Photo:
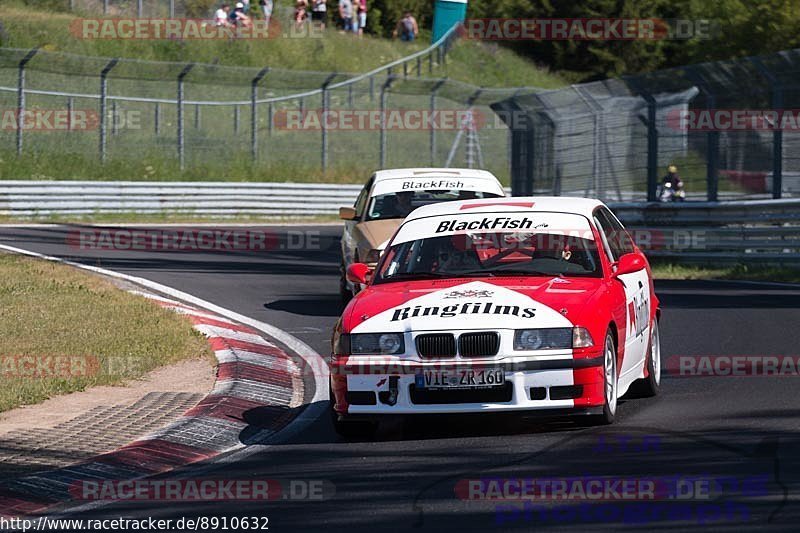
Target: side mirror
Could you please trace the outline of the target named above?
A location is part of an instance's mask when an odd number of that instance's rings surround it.
[[[617,266],[616,270],[613,275],[615,277],[640,271],[646,267],[645,261],[641,254],[635,253],[629,253],[621,256],[616,264]]]
[[[370,271],[369,267],[363,263],[353,263],[347,267],[346,274],[347,280],[351,282],[363,285],[367,283],[367,277]]]
[[[354,220],[356,217],[356,212],[355,208],[351,207],[339,207],[339,218],[343,220]]]

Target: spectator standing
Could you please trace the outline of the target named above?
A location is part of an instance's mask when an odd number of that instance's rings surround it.
[[[356,13],[356,17],[354,27],[354,32],[358,34],[359,36],[363,36],[363,33],[366,26],[367,14],[367,0],[355,0],[357,5]]]
[[[259,3],[264,20],[267,27],[269,27],[274,7],[274,0],[260,0]]]
[[[230,27],[231,23],[229,19],[230,13],[230,7],[227,3],[223,3],[220,7],[215,13],[214,18],[214,22],[215,26],[220,27]]]
[[[316,23],[320,28],[324,30],[326,26],[327,18],[327,0],[312,0],[312,22]]]
[[[419,32],[417,21],[409,11],[406,11],[403,17],[399,20],[396,28],[393,33],[393,37],[399,36],[402,41],[411,42],[415,40]]]
[[[308,16],[307,12],[308,6],[307,0],[297,0],[295,8],[294,15],[295,29],[300,30],[304,27]]]
[[[351,0],[339,0],[338,9],[339,7],[339,14],[343,22],[343,26],[344,32],[348,32],[353,30],[354,19],[353,16],[353,5]]]

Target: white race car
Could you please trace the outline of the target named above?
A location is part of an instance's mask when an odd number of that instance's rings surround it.
[[[446,201],[500,197],[504,195],[503,187],[494,175],[484,170],[443,168],[412,168],[376,171],[370,178],[361,191],[353,207],[340,207],[340,218],[346,221],[341,241],[342,253],[340,288],[342,299],[346,302],[361,289],[346,278],[345,271],[350,264],[362,262],[374,267],[388,240],[410,212],[420,206]]]

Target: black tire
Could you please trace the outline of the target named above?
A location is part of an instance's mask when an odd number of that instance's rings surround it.
[[[592,422],[598,425],[609,425],[614,423],[618,406],[618,383],[617,350],[613,335],[609,329],[606,334],[603,351],[604,359],[603,369],[604,381],[604,402],[602,414],[594,416]]]
[[[347,305],[352,298],[353,294],[348,285],[346,278],[346,269],[343,263],[340,267],[340,296],[342,305]]]
[[[331,398],[329,412],[334,429],[339,436],[348,441],[361,440],[369,440],[373,438],[376,432],[378,427],[377,423],[364,421],[356,421],[348,420],[337,413],[333,408],[333,401]]]
[[[631,387],[631,397],[638,398],[654,397],[658,395],[660,388],[662,364],[660,341],[660,334],[658,322],[656,319],[652,331],[648,351],[648,357],[646,362],[648,373],[647,377],[637,380]]]

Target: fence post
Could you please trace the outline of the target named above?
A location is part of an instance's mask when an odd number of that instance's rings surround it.
[[[108,62],[101,72],[100,96],[99,131],[99,145],[100,161],[105,163],[106,157],[106,124],[107,102],[107,75],[114,67],[120,59],[115,58]]]
[[[103,0],[103,14],[107,16],[109,4],[109,0]]]
[[[268,136],[272,136],[273,131],[274,111],[274,104],[271,102],[269,102],[268,107]]]
[[[256,161],[258,156],[258,141],[257,104],[257,94],[258,84],[271,69],[268,67],[263,67],[251,81],[251,156],[253,161]]]
[[[657,201],[658,176],[658,146],[657,109],[657,102],[653,95],[642,87],[636,78],[625,76],[623,78],[645,102],[648,110],[646,123],[647,131],[647,202],[653,202]]]
[[[326,78],[321,87],[322,93],[321,97],[322,101],[321,136],[322,149],[321,156],[321,163],[323,176],[327,170],[328,162],[328,136],[326,120],[329,103],[329,98],[328,85],[336,78],[337,73],[332,73]]]
[[[717,201],[718,197],[718,187],[719,143],[720,133],[717,131],[710,131],[707,135],[707,170],[706,174],[707,190],[707,201]],[[699,89],[706,97],[706,109],[711,110],[715,109],[716,103],[716,99],[714,94],[708,87],[704,80],[690,67],[686,69],[686,76],[696,84]]]
[[[169,14],[170,18],[174,18],[175,14],[175,5],[174,0],[169,0]]]
[[[387,139],[386,126],[386,107],[387,93],[391,85],[395,81],[395,77],[393,74],[389,74],[381,89],[380,96],[380,144],[379,165],[381,169],[385,168],[386,162],[386,143]]]
[[[142,19],[143,15],[143,0],[137,0],[137,17]]]
[[[774,199],[780,199],[782,195],[783,153],[783,132],[780,127],[776,127],[773,132],[773,163],[772,194]],[[774,75],[763,63],[759,58],[751,58],[751,60],[764,77],[769,81],[772,91],[772,103],[773,111],[780,112],[783,108],[783,89],[779,81]]]
[[[191,63],[184,66],[177,78],[177,144],[180,167],[181,172],[185,169],[185,145],[184,122],[184,79],[192,69],[195,63]]]
[[[417,67],[417,77],[421,77],[421,56],[418,56],[416,61]]]
[[[239,105],[235,105],[234,108],[234,133],[238,135],[240,128],[240,109]]]
[[[194,128],[196,129],[200,129],[201,123],[201,115],[200,106],[199,104],[195,104],[194,123]]]
[[[118,122],[117,117],[118,115],[117,102],[116,100],[112,100],[111,108],[112,106],[111,115],[111,131],[112,135],[118,135]]]
[[[430,163],[430,165],[434,168],[436,157],[436,129],[435,125],[436,121],[432,120],[432,127],[429,132]],[[436,103],[437,93],[442,86],[446,83],[446,80],[439,80],[431,89],[429,109],[431,117],[433,120],[436,110]]]
[[[375,86],[374,81],[374,77],[370,75],[369,80],[369,86],[370,102],[374,101],[374,96],[375,96],[374,92]]]
[[[72,120],[73,116],[74,102],[73,97],[67,97],[67,130],[70,131],[72,130]]]
[[[23,142],[24,117],[26,104],[25,93],[25,66],[34,56],[38,52],[38,48],[34,48],[27,53],[20,61],[18,65],[18,79],[17,96],[18,102],[17,109],[18,119],[16,140],[17,156],[20,156],[22,152]]]
[[[160,111],[161,111],[159,102],[156,102],[154,108],[154,132],[156,136],[160,135]]]

